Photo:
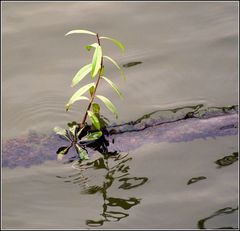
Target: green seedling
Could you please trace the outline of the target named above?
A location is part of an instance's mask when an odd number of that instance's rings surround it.
[[[125,79],[125,76],[122,70],[116,61],[110,57],[103,54],[103,49],[101,43],[102,40],[109,40],[116,44],[123,53],[125,51],[125,47],[117,40],[113,38],[101,36],[97,33],[86,30],[73,30],[68,32],[65,36],[76,34],[87,34],[95,37],[97,42],[85,46],[86,50],[93,53],[92,59],[91,63],[84,65],[75,75],[72,80],[71,86],[74,87],[80,84],[83,79],[88,75],[91,82],[79,88],[71,97],[66,105],[66,112],[70,109],[75,102],[83,100],[88,101],[88,106],[80,123],[73,122],[69,127],[69,131],[55,126],[54,130],[57,134],[63,137],[70,142],[69,146],[58,148],[57,154],[62,156],[68,153],[69,149],[74,146],[81,160],[88,159],[88,156],[82,141],[86,142],[99,139],[103,135],[103,131],[106,127],[107,123],[106,118],[100,114],[100,105],[95,101],[98,100],[104,104],[108,110],[112,112],[117,120],[118,116],[118,113],[116,108],[112,102],[105,96],[97,94],[97,90],[101,81],[106,83],[122,98],[122,93],[111,79],[105,76],[104,63],[105,61],[109,61],[116,66],[123,78]],[[91,126],[87,124],[88,117],[91,122]]]

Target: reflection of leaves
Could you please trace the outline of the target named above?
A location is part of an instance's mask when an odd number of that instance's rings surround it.
[[[98,226],[102,226],[105,221],[106,220],[93,221],[95,220],[87,220],[86,223],[88,226],[97,227]]]
[[[206,221],[213,218],[213,217],[223,214],[230,214],[236,211],[237,209],[238,211],[238,207],[234,208],[230,207],[226,207],[226,208],[221,209],[217,211],[213,214],[210,216],[205,218],[198,221],[198,228],[201,229],[206,229],[205,224]],[[220,228],[222,229],[225,227]]]
[[[234,152],[230,155],[229,155],[217,160],[217,161],[214,162],[219,165],[219,167],[227,166],[232,164],[236,161],[238,160],[238,152]]]
[[[110,206],[117,206],[122,208],[126,210],[130,209],[132,206],[136,206],[135,205],[140,203],[140,199],[134,198],[125,199],[119,198],[108,197],[107,200],[108,201],[107,205]]]
[[[94,161],[94,168],[97,169],[104,169],[102,168],[107,169],[107,167],[104,162],[104,159],[102,158],[100,158]]]
[[[85,191],[84,189],[84,193],[89,194],[94,194],[98,192],[102,192],[102,187],[97,186],[95,185],[96,186],[92,186],[88,187]]]
[[[84,183],[84,188],[81,193],[92,195],[98,193],[102,196],[103,200],[101,216],[102,216],[102,219],[96,220],[87,220],[86,225],[93,227],[101,226],[106,222],[116,222],[124,218],[129,216],[128,210],[134,206],[140,203],[141,199],[134,196],[126,198],[120,198],[109,196],[109,189],[117,182],[121,184],[119,188],[125,189],[129,189],[137,187],[142,185],[149,179],[146,177],[128,177],[130,168],[128,164],[132,159],[132,157],[128,157],[128,154],[120,154],[116,152],[107,152],[97,159],[92,161],[84,162],[80,162],[78,166],[80,170],[87,169],[101,170],[105,169],[106,172],[104,181],[99,185],[95,185],[89,186],[89,182],[87,178],[82,175],[82,171],[77,175],[73,175],[69,177],[74,177],[72,183],[81,185]],[[115,211],[112,210],[113,206]],[[85,184],[86,180],[88,184]]]
[[[130,62],[123,65],[123,67],[127,68],[130,67],[143,63],[140,61],[136,61],[134,62]]]
[[[198,182],[198,181],[202,180],[207,179],[205,176],[199,176],[201,177],[196,177],[192,178],[188,181],[187,185]]]
[[[124,183],[123,184],[118,187],[124,189],[126,189],[124,190],[134,188],[139,186],[145,184],[145,182],[149,179],[146,177],[133,177],[129,178],[123,178],[118,181],[124,181]],[[131,180],[133,180],[133,183],[128,182]]]
[[[117,219],[114,221],[119,221],[119,220],[128,216],[129,216],[129,214],[121,212],[111,211],[109,211],[104,214],[104,215],[107,219],[108,217],[108,222],[109,220],[109,218],[113,218]],[[111,221],[113,221],[112,219]]]
[[[228,226],[230,227],[221,227],[216,229],[238,229],[233,227]]]

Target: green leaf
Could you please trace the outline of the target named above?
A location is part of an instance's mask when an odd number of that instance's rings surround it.
[[[82,87],[77,91],[76,91],[70,99],[66,106],[66,110],[68,111],[70,107],[75,101],[82,100],[90,100],[87,97],[83,96],[81,96],[93,86],[96,84],[94,83],[90,83]]]
[[[114,114],[117,119],[118,117],[117,110],[115,106],[114,106],[110,100],[105,97],[100,95],[96,95],[96,98],[97,96],[100,100],[104,101],[103,102],[110,111]]]
[[[93,44],[85,46],[86,50],[89,51],[92,49],[90,48],[96,48],[98,45],[98,43],[93,43]]]
[[[92,96],[94,92],[95,88],[93,85],[89,90],[90,94],[90,96]]]
[[[86,34],[95,35],[96,37],[96,33],[86,30],[71,30],[73,31],[70,31],[64,35],[66,36],[72,34]]]
[[[77,137],[78,137],[78,133],[79,135],[82,129],[80,129],[80,127],[79,123],[75,122],[77,121],[73,121],[71,122],[70,122],[67,124],[69,128],[69,130],[72,135],[72,136]]]
[[[118,69],[121,74],[122,75],[125,80],[126,78],[123,71],[122,70],[115,60],[114,61],[111,57],[107,56],[102,56],[112,62]]]
[[[113,38],[107,37],[100,37],[100,39],[105,39],[113,41],[122,51],[123,53],[125,50],[125,48],[121,42]]]
[[[92,77],[95,77],[99,70],[101,66],[102,53],[102,49],[101,46],[97,45],[95,49],[95,50],[92,61],[92,69],[91,73]]]
[[[71,147],[72,146],[62,146],[64,147],[60,147],[57,151],[57,155],[58,154],[64,155],[67,154],[69,150]]]
[[[100,71],[100,74],[101,76],[104,75],[105,71],[104,67],[103,65]]]
[[[54,127],[53,131],[58,135],[59,135],[70,141],[70,139],[68,135],[67,130],[60,127],[56,127],[58,126]]]
[[[99,132],[95,132],[89,133],[87,134],[86,138],[89,142],[89,140],[94,140],[99,139],[102,135],[102,131],[97,131]]]
[[[99,119],[101,127],[102,128],[107,127],[105,126],[109,126],[108,125],[109,120],[105,117],[101,115]],[[107,121],[108,121],[108,122],[107,123]]]
[[[84,129],[86,127],[81,128],[77,133],[77,137],[79,137],[79,136]]]
[[[64,154],[57,154],[57,160],[61,161],[64,157]]]
[[[93,111],[95,114],[100,112],[100,105],[96,103],[93,103],[92,106]]]
[[[90,119],[95,127],[99,130],[100,130],[100,123],[98,119],[94,113],[92,111],[88,110],[87,112]]]
[[[69,127],[69,130],[73,137],[76,137],[76,135],[79,129],[79,125],[74,125],[71,127]]]
[[[76,150],[79,155],[80,159],[84,160],[88,160],[89,158],[87,151],[79,146],[77,143],[75,146]]]
[[[65,108],[66,106],[66,111],[68,111],[71,105],[75,102],[81,100],[88,100],[89,102],[89,99],[85,96],[80,96],[74,100],[74,102],[66,104]]]
[[[121,98],[122,96],[122,94],[114,83],[109,79],[107,77],[101,76],[101,78],[102,78],[107,82],[110,84],[110,85]]]
[[[72,85],[71,85],[72,87],[76,85],[78,83],[89,73],[90,73],[90,72],[92,68],[92,64],[88,64],[86,65],[80,69],[74,77],[72,81]]]

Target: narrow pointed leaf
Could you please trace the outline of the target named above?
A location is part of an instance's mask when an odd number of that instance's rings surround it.
[[[120,71],[121,68],[120,67],[115,60],[114,61],[111,57],[107,56],[102,56],[112,62]]]
[[[86,65],[80,69],[74,77],[72,81],[72,85],[71,85],[72,87],[76,85],[78,83],[89,73],[90,73],[90,72],[92,68],[92,64],[88,64]]]
[[[75,101],[80,100],[90,100],[87,97],[83,96],[81,96],[93,86],[96,84],[94,83],[90,83],[82,87],[77,91],[76,91],[70,99],[66,106],[66,110],[69,110],[69,108]]]
[[[70,139],[68,135],[67,130],[60,127],[54,127],[53,131],[58,135],[59,135],[67,140],[71,141],[70,140]]]
[[[85,47],[87,50],[88,51],[89,51],[93,48],[95,48],[99,45],[97,43],[93,43],[93,44],[85,46]]]
[[[126,78],[123,71],[122,70],[115,60],[114,61],[111,57],[107,56],[102,56],[112,62],[118,69],[121,74],[124,78],[125,80]]]
[[[102,131],[100,131],[96,132],[88,133],[88,135],[86,137],[87,140],[94,140],[99,139],[102,135]]]
[[[65,147],[61,147],[57,150],[57,154],[62,154],[63,155],[67,154],[69,150],[71,147],[72,146],[63,146]]]
[[[100,130],[100,123],[98,119],[94,113],[92,111],[88,110],[87,112],[90,119],[95,127],[99,130]]]
[[[64,156],[64,154],[57,154],[57,160],[59,161],[63,160]]]
[[[93,103],[92,106],[93,111],[95,114],[100,112],[100,105],[96,103]]]
[[[106,82],[110,84],[110,85],[119,96],[122,97],[122,94],[114,83],[109,79],[107,77],[101,76],[101,78],[103,78]]]
[[[79,146],[80,145],[76,144],[75,147],[78,154],[80,158],[80,159],[84,160],[88,160],[89,158],[87,151]]]
[[[100,95],[96,95],[96,97],[98,97],[105,105],[115,116],[117,119],[118,117],[118,115],[116,107],[114,106],[110,100],[105,97]]]
[[[70,31],[64,35],[66,36],[72,34],[86,34],[95,35],[96,37],[96,33],[86,30],[71,30],[73,31]]]
[[[102,49],[101,46],[97,45],[95,49],[95,50],[92,61],[92,69],[91,73],[92,77],[95,77],[99,70],[101,66],[102,53]]]
[[[103,37],[105,36],[99,38],[101,39],[105,39],[113,41],[122,51],[123,53],[125,50],[125,48],[123,44],[119,41],[113,38],[107,37]]]
[[[84,128],[84,127],[80,129],[77,133],[77,137],[79,137],[79,136],[83,130]]]
[[[79,125],[74,125],[71,127],[69,127],[69,130],[73,137],[76,137],[76,135],[79,130]]]
[[[90,95],[91,96],[92,96],[95,89],[95,86],[93,86],[89,89]]]
[[[85,100],[90,101],[88,100],[90,99],[85,96],[80,96],[78,97],[71,103],[66,104],[65,108],[66,106],[66,111],[68,111],[71,105],[75,102],[81,100]]]
[[[79,123],[75,122],[77,121],[73,121],[68,123],[69,130],[73,137],[75,138],[79,135],[77,134],[83,129],[80,129],[80,127]]]

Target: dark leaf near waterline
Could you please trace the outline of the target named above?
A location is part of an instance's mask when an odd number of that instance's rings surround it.
[[[143,63],[140,61],[136,61],[134,62],[130,62],[123,65],[123,67],[127,68],[130,67]]]
[[[198,181],[202,180],[207,179],[205,176],[199,176],[201,177],[196,177],[192,178],[188,181],[187,185],[198,182]]]
[[[88,160],[89,159],[88,152],[77,144],[76,143],[75,147],[78,154],[81,160]]]
[[[54,127],[53,131],[62,138],[69,141],[71,140],[67,131],[67,130],[60,127],[56,127],[58,126]]]
[[[233,152],[232,154],[224,157],[220,159],[219,159],[216,161],[214,162],[220,167],[222,167],[227,166],[232,164],[238,160],[238,152]]]
[[[72,146],[62,146],[64,147],[60,147],[57,151],[57,154],[60,154],[64,155],[68,153],[68,152],[71,147]]]
[[[99,139],[102,135],[102,131],[100,131],[96,132],[88,133],[86,137],[87,140],[95,140]]]

